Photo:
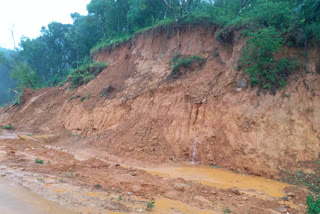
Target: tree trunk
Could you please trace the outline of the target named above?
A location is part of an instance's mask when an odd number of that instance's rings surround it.
[[[182,12],[184,4],[184,0],[180,0],[180,16],[179,18],[181,21],[182,17]]]
[[[11,30],[11,34],[14,46],[14,50],[16,50],[16,45],[14,35],[14,25],[12,25]]]
[[[189,12],[189,8],[192,2],[192,0],[188,0],[186,9],[186,13],[188,16]]]
[[[176,22],[180,21],[179,20],[177,14],[175,10],[167,1],[168,0],[162,0],[162,1],[167,7],[169,9],[172,11]]]
[[[242,7],[241,7],[238,15],[240,15],[241,14],[243,9],[245,6],[247,2],[247,0],[243,0],[243,2]]]

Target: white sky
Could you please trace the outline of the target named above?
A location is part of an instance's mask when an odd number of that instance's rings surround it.
[[[72,18],[71,20],[70,14],[76,12],[80,13],[82,15],[87,15],[86,6],[92,0],[0,0],[0,47],[12,49],[14,48],[13,41],[11,35],[11,29],[14,24],[14,35],[16,43],[16,46],[18,46],[21,37],[24,36],[31,38],[37,38],[40,34],[40,30],[42,26],[47,26],[50,22],[55,21],[66,24],[68,23],[72,23]]]

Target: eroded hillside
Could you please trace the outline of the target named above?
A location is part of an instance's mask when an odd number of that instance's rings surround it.
[[[239,40],[240,32],[235,32],[233,44],[221,44],[216,40],[217,26],[181,26],[170,29],[162,28],[147,31],[137,35],[125,44],[116,45],[93,56],[98,61],[111,64],[88,84],[69,91],[70,82],[63,86],[43,89],[39,91],[25,90],[20,106],[16,106],[0,115],[0,124],[11,124],[15,129],[15,133],[22,132],[54,135],[47,141],[37,141],[53,147],[67,147],[68,153],[75,155],[82,151],[85,157],[105,159],[126,163],[138,163],[146,167],[155,164],[173,164],[177,162],[191,162],[195,143],[197,137],[196,163],[230,169],[237,172],[262,176],[269,178],[283,179],[280,173],[302,171],[309,173],[319,173],[319,165],[309,163],[319,160],[320,113],[319,54],[316,50],[309,50],[307,58],[301,58],[306,65],[292,74],[286,87],[273,95],[263,92],[257,95],[257,88],[251,87],[247,75],[235,70],[244,40]],[[150,198],[156,193],[174,199],[181,197],[183,202],[199,208],[212,209],[205,200],[212,201],[211,196],[201,195],[203,201],[193,205],[187,197],[194,197],[191,191],[198,192],[199,188],[193,185],[189,195],[183,196],[172,193],[168,195],[169,189],[161,189],[147,176],[147,184],[137,180],[140,189]],[[170,60],[177,54],[187,57],[193,55],[205,57],[206,62],[202,68],[195,63],[177,78],[170,78],[171,69]],[[66,171],[70,168],[81,171],[82,165],[89,166],[85,163],[77,164],[81,159],[71,162],[71,157],[64,162],[57,161],[51,170]],[[130,187],[125,176],[117,177],[126,168],[120,168],[111,179],[111,184],[102,183],[111,188],[117,185]],[[92,175],[97,173],[96,178],[78,173],[86,178],[82,181],[93,185],[103,181],[103,175],[89,169]],[[296,210],[291,213],[301,213],[303,208],[302,196],[307,192],[295,189],[300,204],[286,208]],[[280,206],[276,200],[271,199],[270,209]],[[100,169],[113,165],[99,163],[95,168]],[[290,54],[300,50],[286,50],[285,54]],[[231,205],[237,207],[237,203],[224,199]],[[254,213],[268,213],[265,208]],[[238,213],[245,213],[249,210],[240,208]],[[25,145],[19,141],[19,147],[25,149]],[[44,155],[42,159],[55,158]],[[166,180],[158,182],[165,186]],[[255,206],[261,202],[251,202]]]

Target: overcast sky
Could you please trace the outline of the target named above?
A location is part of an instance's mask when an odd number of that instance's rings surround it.
[[[83,15],[87,15],[86,6],[91,0],[1,0],[0,5],[0,47],[8,48],[13,50],[13,42],[10,29],[14,26],[14,35],[16,42],[17,47],[21,37],[24,36],[31,38],[35,38],[40,35],[40,30],[42,26],[47,26],[50,22],[55,21],[63,23],[72,23],[72,20],[70,16],[71,13],[77,12]]]

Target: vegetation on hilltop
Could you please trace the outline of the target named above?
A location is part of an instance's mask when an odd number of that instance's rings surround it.
[[[6,62],[6,58],[10,57],[11,51],[8,50],[3,48],[0,48],[0,63],[1,61],[0,65],[0,106],[2,106],[8,104],[14,97],[14,92],[10,92],[9,90],[14,88],[15,86],[15,82],[10,79],[10,74],[11,68],[7,66]]]
[[[12,65],[12,78],[17,81],[19,88],[26,87],[37,88],[47,86],[53,86],[58,84],[77,68],[86,63],[90,53],[94,54],[101,50],[105,50],[114,45],[118,45],[124,42],[128,42],[135,33],[148,29],[160,27],[167,28],[184,23],[216,24],[221,28],[216,39],[224,44],[232,45],[234,38],[234,31],[243,30],[242,36],[247,38],[242,57],[239,62],[239,68],[249,74],[252,85],[258,85],[260,89],[267,89],[282,88],[286,83],[286,79],[295,67],[294,60],[288,58],[275,60],[275,56],[283,45],[299,48],[307,48],[315,45],[319,46],[320,34],[320,0],[285,0],[281,1],[273,0],[168,0],[92,0],[87,6],[88,16],[83,16],[77,13],[70,14],[74,24],[64,24],[56,22],[51,23],[41,29],[41,35],[36,39],[22,38],[14,58],[7,57],[5,61]],[[263,40],[275,36],[276,40]],[[252,57],[258,52],[258,58]]]

